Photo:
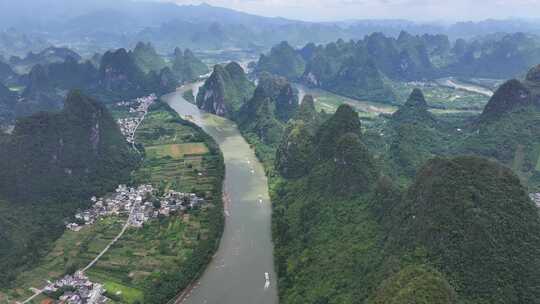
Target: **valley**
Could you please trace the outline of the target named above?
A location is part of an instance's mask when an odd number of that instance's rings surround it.
[[[185,119],[190,119],[203,128],[219,145],[224,157],[226,170],[224,187],[225,199],[225,227],[219,248],[201,278],[185,293],[179,294],[174,303],[228,303],[232,304],[247,303],[277,303],[277,282],[273,262],[273,251],[270,222],[271,212],[271,203],[269,199],[267,179],[263,168],[250,147],[242,137],[235,124],[229,120],[202,112],[194,105],[186,101],[183,97],[185,91],[198,84],[185,86],[176,92],[165,96],[164,100]],[[265,281],[270,281],[269,286],[265,287]],[[265,280],[265,273],[269,275]]]
[[[139,212],[132,208],[130,212],[89,219],[91,223],[68,230],[52,245],[50,252],[33,267],[17,276],[13,284],[14,288],[0,290],[0,302],[12,303],[15,299],[21,301],[26,297],[30,297],[23,303],[39,303],[48,298],[49,293],[32,295],[34,288],[40,289],[46,281],[52,281],[81,268],[91,281],[102,285],[106,291],[105,296],[119,303],[143,303],[161,302],[151,294],[158,292],[163,299],[171,298],[201,272],[212,254],[221,234],[222,200],[221,196],[222,168],[221,156],[213,141],[204,135],[203,131],[186,121],[181,120],[167,105],[157,102],[150,105],[134,135],[129,132],[125,135],[136,140],[129,142],[137,145],[145,156],[141,166],[134,171],[132,183],[136,185],[148,183],[155,188],[155,193],[166,193],[170,190],[194,193],[205,198],[202,206],[177,209],[172,205],[159,209],[159,215],[142,223],[137,222]],[[115,105],[115,112],[124,117],[131,115],[121,107],[129,109],[130,104]],[[164,283],[173,284],[173,288],[165,289],[152,286]],[[177,278],[180,273],[185,280]]]
[[[472,115],[479,114],[489,99],[486,95],[489,91],[480,87],[473,86],[454,88],[450,88],[446,85],[441,85],[433,83],[396,83],[394,86],[398,94],[398,98],[395,102],[391,104],[358,100],[332,93],[328,91],[318,88],[311,88],[295,82],[295,87],[298,91],[299,98],[303,98],[306,94],[314,97],[317,110],[332,113],[336,111],[340,104],[348,104],[358,111],[361,119],[368,120],[373,120],[383,113],[388,115],[397,111],[399,105],[403,103],[401,98],[415,87],[422,87],[429,101],[430,111],[435,114],[441,115],[448,114],[468,114]],[[478,92],[483,89],[482,94]]]
[[[491,304],[540,304],[540,33],[539,4],[504,0],[488,6],[472,1],[359,1],[297,1],[291,5],[275,1],[216,1],[186,4],[171,0],[24,0],[0,2],[0,304]]]

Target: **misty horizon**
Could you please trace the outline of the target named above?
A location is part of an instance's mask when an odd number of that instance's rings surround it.
[[[85,0],[77,1],[55,0],[23,0],[15,2],[10,0],[0,4],[0,12],[11,12],[3,18],[17,20],[16,15],[31,20],[50,17],[61,18],[68,16],[82,15],[103,9],[128,10],[130,3],[137,2],[144,5],[154,2],[175,4],[179,6],[188,5],[209,5],[215,7],[224,8],[259,16],[311,22],[341,22],[379,20],[404,20],[417,23],[448,25],[453,23],[470,21],[475,22],[489,20],[509,20],[540,21],[540,1],[536,0],[490,1],[485,0],[477,1],[460,0],[449,3],[444,1],[408,0],[303,0],[292,2],[281,0],[183,0],[119,0],[107,1],[103,0],[89,1]],[[37,10],[41,12],[39,17],[31,13]]]

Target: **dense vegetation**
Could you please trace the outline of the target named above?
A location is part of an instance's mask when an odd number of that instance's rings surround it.
[[[513,80],[500,88],[479,118],[462,121],[459,128],[454,120],[435,115],[428,110],[428,104],[420,90],[413,90],[405,104],[394,114],[381,117],[374,125],[381,131],[362,131],[358,115],[350,106],[341,105],[331,118],[316,112],[313,99],[307,95],[298,109],[289,109],[288,121],[279,119],[276,113],[277,104],[267,92],[278,92],[283,79],[263,73],[253,98],[244,104],[237,118],[239,126],[264,162],[270,177],[274,207],[273,220],[276,265],[279,277],[280,301],[289,303],[536,303],[539,291],[536,287],[540,268],[539,258],[540,240],[536,235],[540,227],[540,219],[519,178],[509,169],[498,163],[474,157],[438,158],[428,161],[438,155],[475,154],[493,157],[516,168],[514,156],[516,145],[522,149],[517,163],[535,174],[533,151],[530,147],[536,147],[534,123],[537,111],[538,68],[534,68],[523,82]],[[502,144],[502,140],[509,143],[510,161],[497,153],[506,151],[490,143]],[[274,134],[282,133],[278,144],[270,131]]]
[[[392,115],[383,115],[371,121],[372,125],[366,131],[371,150],[382,160],[383,171],[405,185],[410,183],[416,172],[426,161],[435,156],[476,155],[494,159],[512,168],[525,184],[533,191],[539,188],[538,154],[540,143],[537,135],[540,131],[537,129],[539,113],[538,96],[538,80],[534,80],[539,67],[534,67],[523,81],[511,80],[501,85],[479,116],[454,114],[444,115],[436,115],[432,109],[427,110],[427,102],[420,90],[414,90],[406,103]]]
[[[147,43],[139,42],[135,47],[132,52],[132,56],[135,62],[143,72],[147,73],[151,71],[159,71],[166,67],[166,63],[163,57],[158,54],[154,48],[151,43]]]
[[[21,100],[14,104],[13,111],[13,115],[16,117],[23,117],[31,115],[35,113],[47,111],[57,111],[62,108],[64,99],[63,94],[58,88],[54,86],[46,68],[43,66],[38,64],[33,67],[28,76],[27,86],[21,95]]]
[[[287,303],[360,303],[366,299],[373,280],[368,274],[368,270],[373,269],[378,265],[377,236],[377,222],[370,218],[366,196],[371,190],[377,180],[374,160],[361,142],[360,125],[357,114],[349,106],[341,106],[333,116],[321,125],[316,127],[318,136],[304,150],[310,149],[312,157],[306,166],[284,172],[293,173],[294,179],[277,179],[272,194],[274,205],[273,227],[281,301]],[[314,123],[309,120],[303,120],[304,124]],[[281,172],[285,171],[284,165],[280,163]],[[307,138],[297,138],[305,142]],[[303,154],[297,154],[303,159]],[[361,197],[361,200],[352,199]]]
[[[264,145],[274,147],[280,141],[283,134],[284,125],[296,111],[298,107],[298,97],[289,83],[283,78],[265,74],[260,77],[258,85],[252,98],[243,105],[237,114],[235,119],[240,129],[247,138],[255,139]]]
[[[200,221],[193,224],[196,232],[188,230],[190,241],[178,245],[178,249],[169,248],[170,256],[175,254],[182,261],[171,266],[153,270],[151,275],[147,277],[137,286],[144,291],[144,303],[165,303],[186,287],[201,274],[217,248],[220,239],[224,224],[222,202],[222,184],[224,173],[224,167],[222,155],[217,145],[209,135],[192,123],[179,118],[177,113],[164,103],[160,103],[152,109],[152,114],[143,126],[137,135],[143,144],[148,155],[141,167],[136,173],[136,182],[150,182],[155,185],[179,191],[194,192],[206,198],[212,206],[193,215],[191,221]],[[186,145],[201,143],[207,147],[208,153],[203,155],[189,154],[174,157],[155,155],[150,155],[151,148],[160,147],[178,143]]]
[[[17,67],[23,64],[28,68],[29,72],[20,76],[14,73],[9,65],[5,63],[0,63],[0,83],[23,89],[14,97],[7,99],[5,92],[1,93],[0,102],[0,124],[13,124],[15,118],[28,116],[41,111],[57,111],[61,109],[67,92],[74,89],[79,89],[86,94],[106,103],[139,97],[153,93],[162,94],[174,91],[180,83],[196,80],[199,76],[208,72],[207,66],[188,50],[175,49],[173,61],[169,63],[165,58],[157,53],[152,44],[139,42],[132,51],[122,49],[112,50],[102,54],[97,54],[90,60],[83,61],[79,55],[68,49],[58,48],[50,48],[38,54],[31,53],[24,60],[15,58],[11,60],[13,66]]]
[[[275,151],[280,143],[285,131],[288,121],[295,116],[300,106],[297,92],[286,78],[277,76],[264,72],[260,74],[256,89],[247,78],[241,67],[236,63],[232,62],[224,68],[218,65],[210,77],[199,91],[197,98],[197,106],[206,111],[223,116],[227,116],[236,122],[241,132],[246,139],[255,149],[257,155],[265,164],[267,169],[271,169],[275,156]]]
[[[519,179],[508,169],[498,164],[479,158],[436,159],[424,166],[405,195],[388,179],[380,176],[381,169],[362,143],[358,120],[351,108],[343,105],[332,117],[321,125],[313,143],[305,144],[307,136],[286,138],[286,147],[304,146],[298,160],[304,160],[306,155],[315,160],[309,165],[297,166],[298,162],[287,162],[296,167],[284,168],[287,163],[277,162],[278,171],[283,175],[273,179],[274,233],[281,302],[289,303],[535,303],[538,292],[536,278],[540,272],[538,256],[540,240],[536,235],[540,227],[540,218]],[[418,92],[413,92],[408,105],[421,104],[423,99]],[[523,222],[514,217],[524,217]],[[514,231],[520,231],[517,239]]]
[[[413,251],[423,249],[426,257],[445,276],[459,296],[467,303],[538,303],[540,291],[538,288],[540,268],[540,239],[537,233],[540,228],[540,220],[536,206],[532,203],[520,181],[510,170],[494,162],[474,157],[462,157],[453,159],[436,159],[429,162],[422,168],[401,203],[393,207],[392,214],[390,248],[394,245]]]
[[[450,41],[446,35],[413,36],[403,31],[394,38],[376,32],[356,41],[339,40],[322,46],[311,43],[298,50],[283,41],[261,56],[255,68],[257,87],[249,81],[239,64],[218,65],[193,101],[203,110],[233,119],[265,165],[271,185],[274,208],[273,231],[280,300],[284,303],[453,304],[540,303],[540,219],[526,192],[540,189],[540,66],[531,70],[524,80],[509,80],[498,89],[479,117],[462,114],[437,115],[429,106],[449,110],[482,110],[485,100],[472,103],[467,100],[426,100],[421,90],[409,91],[416,82],[450,76],[500,78],[517,77],[540,58],[538,37],[525,34],[499,34],[475,39]],[[209,69],[188,50],[176,49],[169,63],[148,43],[139,43],[132,52],[121,48],[83,61],[68,49],[52,48],[40,53],[8,60],[12,67],[0,61],[0,82],[11,85],[12,91],[0,83],[0,119],[9,124],[23,115],[12,135],[0,134],[0,154],[11,161],[0,163],[0,268],[9,270],[0,275],[0,285],[13,281],[21,265],[32,265],[47,248],[41,245],[59,235],[63,220],[89,195],[126,179],[135,159],[125,148],[108,114],[97,104],[75,94],[83,103],[61,109],[65,93],[76,87],[107,102],[174,90],[178,83],[195,80]],[[203,226],[202,233],[184,230],[184,219],[161,220],[139,233],[131,233],[90,275],[109,284],[108,289],[126,292],[123,298],[111,292],[107,295],[127,302],[163,303],[185,288],[209,261],[224,225],[220,205],[222,169],[216,145],[200,130],[180,118],[165,104],[157,104],[137,135],[143,143],[146,157],[132,181],[154,183],[161,190],[178,187],[205,195],[218,207],[194,213],[190,221]],[[247,27],[229,22],[231,12],[222,12],[223,20],[196,23],[171,19],[163,26],[146,28],[138,37],[160,41],[161,48],[176,43],[207,48],[225,48],[232,45],[254,48],[288,38],[292,45],[335,36],[336,31],[358,39],[353,27],[331,27],[266,20],[262,25]],[[333,104],[332,116],[317,112],[313,98],[307,95],[301,103],[289,80],[356,99],[401,105],[395,113],[375,117],[365,112],[362,124],[353,106]],[[203,143],[211,149],[207,156],[179,155],[170,152],[172,146]],[[69,269],[84,260],[88,252],[74,244],[75,250],[56,257],[69,260]],[[100,237],[107,238],[119,225],[113,222],[96,229]],[[30,73],[18,79],[12,69]],[[468,153],[492,159],[457,156]],[[255,24],[250,16],[241,16],[246,23]],[[59,113],[31,115],[42,110]],[[19,94],[13,93],[19,86],[26,87]],[[140,252],[154,250],[140,259]],[[204,181],[194,182],[200,172]],[[213,178],[205,179],[211,170]]]
[[[315,141],[315,134],[322,119],[321,115],[316,111],[313,99],[310,95],[306,95],[301,104],[296,115],[288,123],[285,131],[275,154],[275,168],[281,175],[290,178],[297,178],[305,175],[309,170],[315,157],[313,146]]]
[[[290,79],[296,79],[300,77],[304,74],[306,66],[305,67],[305,62],[301,55],[285,41],[280,44],[273,47],[268,55],[261,55],[257,67],[257,71],[267,72],[278,75],[281,75]]]
[[[178,48],[175,48],[173,61],[172,70],[178,79],[182,82],[193,81],[199,79],[200,76],[209,73],[208,66],[193,54],[193,52],[188,49],[182,50]]]
[[[237,62],[232,62],[224,66],[216,65],[211,75],[200,89],[196,101],[198,107],[208,112],[222,116],[233,117],[237,111],[239,111],[242,106],[253,94],[254,86],[248,79],[242,67]]]
[[[417,169],[426,161],[444,149],[444,143],[445,137],[434,115],[429,112],[427,104],[421,91],[416,88],[411,94],[407,102],[394,113],[390,120],[388,131],[391,137],[389,145],[388,158],[393,171],[396,171],[398,175],[403,175],[409,177],[413,177]]]
[[[395,94],[389,85],[388,81],[419,81],[450,76],[459,76],[469,78],[497,78],[502,79],[519,76],[526,71],[528,67],[540,61],[539,38],[521,33],[489,37],[468,42],[461,39],[452,44],[447,36],[426,34],[421,36],[414,36],[402,31],[397,38],[388,37],[379,32],[368,35],[362,40],[346,42],[342,40],[323,45],[308,44],[302,48],[295,50],[285,42],[274,47],[268,55],[262,55],[257,65],[257,72],[265,71],[284,76],[292,80],[300,80],[307,85],[321,88],[356,99],[393,103],[397,103]]]
[[[518,173],[524,182],[535,188],[539,187],[540,177],[538,164],[539,158],[540,140],[537,135],[539,134],[540,105],[539,101],[540,95],[540,80],[538,76],[540,65],[530,70],[525,80],[521,82],[517,80],[511,80],[501,86],[496,92],[477,121],[470,127],[472,134],[458,144],[456,150],[494,158],[511,167]]]
[[[86,273],[92,280],[103,284],[107,290],[107,296],[119,303],[165,303],[201,274],[215,250],[223,228],[221,190],[224,171],[222,157],[216,143],[197,126],[180,118],[166,103],[158,102],[152,106],[136,135],[139,147],[144,153],[144,158],[140,165],[133,173],[131,182],[135,184],[152,184],[161,193],[170,189],[185,192],[193,192],[206,199],[208,205],[191,210],[186,214],[174,214],[147,222],[143,229],[129,229],[119,241]],[[12,289],[1,289],[10,298],[20,299],[30,296],[28,288],[32,286],[41,286],[44,279],[51,279],[87,265],[120,231],[126,218],[109,217],[77,232],[65,231],[59,239],[54,242],[49,253],[32,267],[14,277]],[[116,111],[126,110],[118,107]],[[64,216],[71,218],[72,214]]]
[[[4,285],[9,283],[13,275],[22,267],[28,267],[43,253],[48,249],[48,243],[58,237],[63,230],[63,220],[92,195],[102,193],[122,182],[129,180],[130,174],[137,162],[136,154],[129,149],[114,120],[105,108],[94,100],[84,96],[79,92],[75,91],[70,93],[66,100],[64,110],[58,113],[42,113],[18,120],[13,133],[2,140],[0,147],[2,158],[0,174],[0,196],[3,200],[0,222],[2,229],[2,238],[7,241],[1,243],[2,269],[6,270],[0,276],[0,283]]]

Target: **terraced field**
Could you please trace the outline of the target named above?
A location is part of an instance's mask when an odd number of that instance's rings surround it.
[[[185,267],[191,267],[196,250],[200,249],[201,241],[215,240],[216,232],[212,225],[221,214],[221,199],[222,161],[218,151],[209,147],[209,140],[203,133],[188,122],[182,120],[164,104],[158,104],[148,114],[136,134],[136,142],[144,146],[145,155],[141,166],[134,174],[134,184],[151,183],[161,192],[171,189],[178,191],[197,193],[211,203],[207,207],[185,214],[152,221],[141,229],[130,229],[88,273],[89,277],[104,284],[107,290],[107,296],[116,301],[124,303],[146,303],[145,296],[152,283],[162,281],[168,271],[182,272]],[[178,282],[162,282],[166,284],[174,284]]]
[[[118,234],[121,229],[124,219],[120,218],[108,218],[100,221],[94,225],[85,227],[81,231],[77,232],[66,230],[62,237],[55,242],[53,248],[45,258],[43,258],[38,266],[28,271],[24,272],[17,277],[15,285],[17,288],[7,291],[4,296],[10,299],[20,299],[28,297],[32,295],[30,288],[41,287],[45,285],[46,281],[61,277],[66,273],[71,272],[85,266]],[[46,296],[39,296],[34,302],[38,303]]]

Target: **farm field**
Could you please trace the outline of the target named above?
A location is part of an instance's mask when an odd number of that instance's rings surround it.
[[[186,279],[193,278],[200,272],[214,249],[222,229],[221,185],[223,174],[223,162],[220,154],[214,143],[199,129],[190,123],[181,119],[166,105],[157,102],[150,111],[136,134],[136,143],[144,148],[144,157],[139,168],[133,174],[133,184],[152,184],[161,193],[167,190],[196,193],[207,202],[203,207],[167,217],[161,217],[147,222],[142,229],[130,228],[91,269],[85,272],[92,281],[103,284],[112,303],[149,303],[145,296],[150,290],[159,290],[153,286],[164,281],[172,289],[160,292],[165,296],[172,296],[190,282],[175,279],[171,282],[170,272],[181,273]],[[77,232],[67,230],[54,244],[53,250],[38,263],[36,267],[19,275],[16,279],[16,288],[0,291],[0,303],[12,303],[16,300],[25,299],[33,294],[32,288],[42,288],[48,280],[54,280],[84,267],[119,233],[126,217],[108,217]],[[39,303],[48,297],[43,295],[34,299],[31,303]],[[115,114],[124,115],[120,112]]]
[[[66,230],[60,239],[55,242],[50,253],[42,259],[38,266],[28,271],[22,273],[16,278],[15,289],[4,291],[4,298],[19,300],[30,296],[34,293],[29,288],[39,288],[46,284],[46,280],[54,280],[85,266],[118,234],[125,218],[107,218],[97,222],[95,225],[84,227],[81,231],[77,232]],[[46,298],[44,295],[36,298],[34,302],[37,303]],[[0,303],[11,303],[10,301]]]
[[[165,157],[170,157],[176,160],[182,159],[188,155],[203,155],[208,153],[208,149],[204,143],[188,143],[184,144],[167,144],[147,147],[145,151],[146,151],[147,156],[160,158]]]
[[[301,94],[311,94],[315,99],[315,105],[318,111],[324,111],[327,113],[334,113],[340,105],[345,103],[351,106],[357,110],[360,118],[366,125],[372,124],[379,119],[379,115],[384,114],[392,114],[399,108],[399,104],[404,103],[412,90],[417,87],[421,87],[424,93],[429,106],[432,113],[439,116],[452,115],[476,115],[480,113],[490,97],[479,94],[466,91],[449,88],[431,82],[429,83],[393,83],[392,86],[398,98],[394,104],[387,104],[375,102],[355,100],[320,89],[308,88],[301,85],[296,85]]]
[[[420,88],[424,94],[428,105],[432,108],[443,110],[462,110],[481,111],[487,103],[489,99],[489,97],[485,95],[460,89],[456,89],[441,85],[435,82],[416,82],[412,83],[394,82],[391,85],[397,96],[397,103],[400,104],[404,103],[407,99],[409,95],[414,88]]]

